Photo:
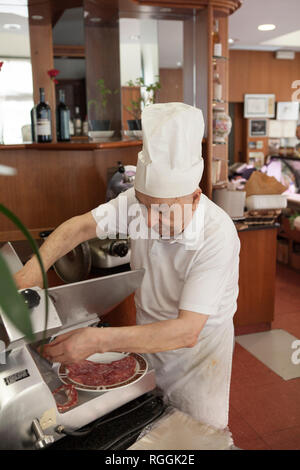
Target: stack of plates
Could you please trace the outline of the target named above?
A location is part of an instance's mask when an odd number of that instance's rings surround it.
[[[113,136],[115,131],[111,130],[113,131],[89,131],[88,134],[89,138],[94,141],[104,141],[109,139]]]
[[[142,130],[124,130],[123,133],[124,136],[131,138],[135,138],[142,139]]]

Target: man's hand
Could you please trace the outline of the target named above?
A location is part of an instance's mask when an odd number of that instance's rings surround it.
[[[43,356],[53,362],[68,363],[77,362],[85,359],[94,353],[101,352],[99,349],[99,337],[101,332],[100,329],[91,327],[87,327],[83,328],[77,329],[59,336],[49,344],[44,346],[43,351]]]
[[[29,261],[25,266],[14,275],[14,280],[19,290],[34,287],[43,287],[43,281],[42,274],[41,270],[39,266],[38,267],[32,266]]]

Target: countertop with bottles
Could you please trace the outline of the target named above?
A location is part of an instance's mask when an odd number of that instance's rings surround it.
[[[29,143],[6,145],[0,145],[0,150],[20,150],[24,149],[41,150],[84,150],[111,149],[116,148],[129,147],[142,145],[142,140],[125,139],[121,139],[102,141],[90,141],[86,139],[81,139],[77,140],[73,139],[69,142],[37,143]]]

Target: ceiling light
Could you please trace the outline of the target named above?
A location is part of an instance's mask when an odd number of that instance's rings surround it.
[[[183,64],[179,61],[175,64],[179,67],[183,66],[181,65]]]
[[[233,44],[235,42],[234,39],[230,38],[229,37],[228,42],[229,44]]]
[[[38,21],[43,19],[44,17],[40,15],[33,15],[32,14],[31,19],[35,20],[39,20]]]
[[[275,29],[277,27],[273,24],[263,24],[258,26],[258,30],[263,31],[270,31]]]
[[[3,28],[10,31],[14,31],[19,30],[21,29],[21,25],[17,24],[5,24],[4,23]]]

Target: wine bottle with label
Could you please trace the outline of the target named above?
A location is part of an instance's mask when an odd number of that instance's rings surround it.
[[[56,110],[56,116],[57,138],[58,142],[70,141],[70,128],[69,124],[70,118],[70,112],[68,108],[65,103],[65,92],[60,89],[59,92],[59,103]]]
[[[80,113],[80,108],[76,106],[75,109],[74,126],[75,132],[75,136],[79,136],[82,135],[82,121]]]
[[[47,143],[52,141],[51,124],[51,110],[49,105],[45,101],[45,93],[44,88],[40,88],[40,101],[36,107],[36,136],[37,142],[42,143]]]

